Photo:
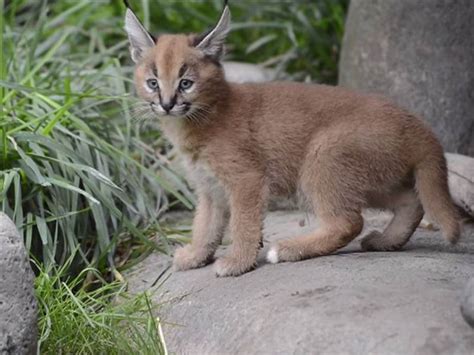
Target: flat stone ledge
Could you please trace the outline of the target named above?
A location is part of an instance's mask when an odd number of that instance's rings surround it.
[[[279,211],[267,214],[264,233],[266,248],[261,252],[258,269],[236,278],[216,278],[211,267],[176,273],[169,270],[171,259],[155,253],[128,275],[130,291],[141,291],[153,288],[155,302],[164,304],[159,313],[164,322],[165,335],[170,351],[182,354],[342,354],[474,354],[474,332],[463,319],[459,310],[462,292],[467,281],[474,272],[474,226],[466,226],[462,240],[454,247],[447,244],[438,232],[419,228],[402,252],[361,252],[358,239],[336,254],[300,262],[272,265],[264,263],[264,255],[268,242],[297,235],[317,226],[317,221],[304,213]],[[372,229],[381,229],[388,220],[387,214],[366,214],[366,224],[363,234]],[[222,254],[226,247],[222,247],[218,253]]]

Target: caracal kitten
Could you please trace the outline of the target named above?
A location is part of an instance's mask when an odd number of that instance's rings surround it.
[[[373,230],[361,241],[362,249],[383,251],[400,249],[409,239],[421,220],[425,211],[438,223],[446,239],[452,243],[457,242],[460,232],[460,224],[447,187],[447,169],[442,147],[430,129],[418,118],[382,98],[364,95],[338,87],[286,82],[255,84],[231,84],[226,81],[220,61],[224,52],[224,41],[230,26],[230,10],[226,5],[216,26],[204,35],[163,35],[155,38],[144,28],[131,9],[127,9],[125,21],[131,47],[131,57],[136,64],[135,75],[136,90],[150,114],[160,120],[163,131],[181,154],[198,197],[198,204],[193,224],[192,243],[175,251],[174,264],[177,271],[201,267],[211,262],[228,224],[233,243],[227,255],[214,261],[217,276],[237,276],[254,268],[262,240],[263,217],[269,197],[298,195],[318,216],[321,225],[314,232],[276,243],[270,247],[266,260],[272,263],[295,261],[333,253],[353,240],[363,230],[362,210],[366,208],[390,209],[394,217],[382,233]]]

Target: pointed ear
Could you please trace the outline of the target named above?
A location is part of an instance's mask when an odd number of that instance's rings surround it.
[[[128,35],[130,44],[130,51],[132,60],[136,63],[141,60],[145,51],[155,45],[155,40],[139,21],[137,17],[131,9],[127,7],[125,18],[125,29]]]
[[[201,50],[204,54],[213,58],[217,60],[220,60],[224,53],[224,47],[225,39],[230,29],[230,25],[231,17],[229,8],[227,4],[226,4],[221,15],[219,20],[217,24],[211,31],[206,34],[201,36],[197,43],[196,48]]]

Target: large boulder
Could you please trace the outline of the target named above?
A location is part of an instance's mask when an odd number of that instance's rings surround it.
[[[400,105],[421,116],[429,123],[440,138],[446,150],[474,156],[474,28],[473,24],[474,12],[474,0],[432,0],[428,1],[412,0],[351,0],[347,18],[340,62],[339,79],[340,85],[359,90],[387,95]]]
[[[467,280],[474,274],[474,226],[467,226],[463,237],[457,246],[450,246],[437,231],[419,228],[404,250],[399,252],[361,252],[359,241],[355,241],[337,254],[295,263],[265,264],[263,249],[258,267],[253,271],[236,278],[216,278],[212,266],[183,272],[171,272],[170,258],[158,253],[153,254],[128,275],[129,289],[134,292],[152,289],[155,302],[161,305],[159,313],[164,325],[164,334],[170,351],[183,354],[474,354],[474,333],[459,312],[460,297]],[[264,238],[266,246],[273,241],[298,235],[316,227],[318,222],[304,213],[280,211],[269,213],[265,221]],[[366,214],[366,225],[363,234],[373,229],[381,229],[387,222],[387,214]],[[217,254],[225,253],[225,246]]]
[[[37,338],[37,306],[34,294],[33,282],[34,278],[23,242],[14,224],[6,214],[0,212],[0,354],[32,354],[36,353]]]
[[[461,305],[461,312],[463,316],[467,323],[471,325],[474,329],[474,276],[468,283],[465,289],[462,300]]]

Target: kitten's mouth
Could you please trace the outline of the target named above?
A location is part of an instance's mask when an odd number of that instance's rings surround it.
[[[160,109],[159,105],[155,104],[156,103],[150,103],[150,107],[153,113],[157,115],[158,117],[163,118],[173,117],[177,118],[186,116],[189,112],[191,107],[191,103],[185,103],[169,111],[168,112],[163,109]]]

